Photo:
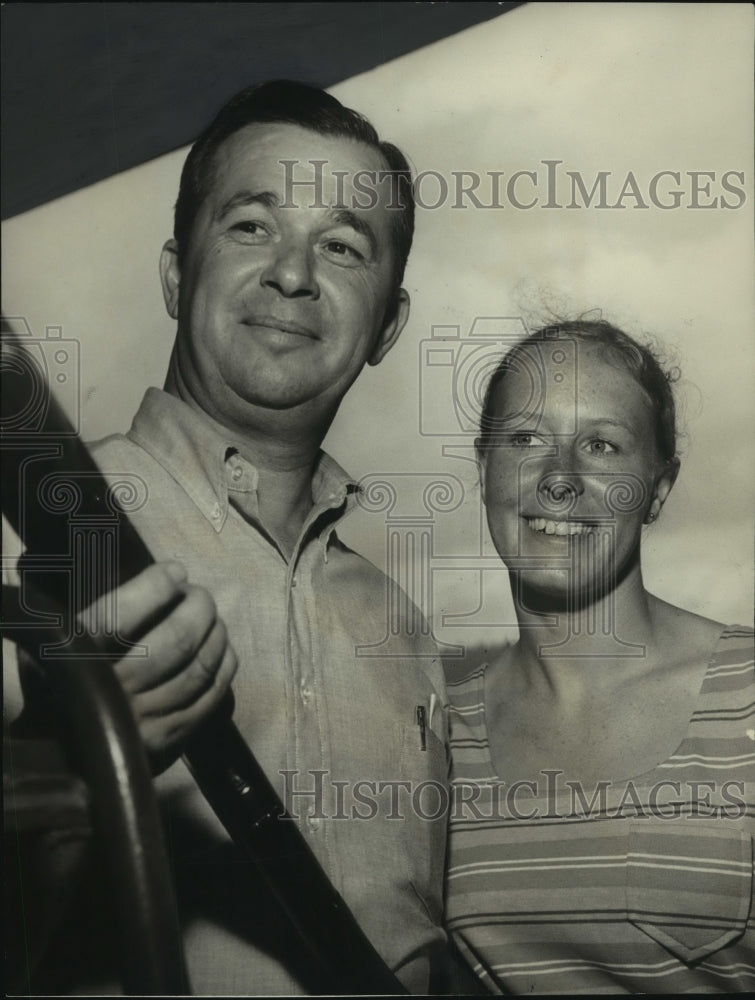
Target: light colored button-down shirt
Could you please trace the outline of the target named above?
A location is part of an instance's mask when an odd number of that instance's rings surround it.
[[[321,453],[312,484],[313,506],[288,562],[258,520],[256,469],[229,444],[221,428],[166,392],[150,389],[127,435],[107,438],[92,449],[96,460],[111,481],[123,474],[143,480],[143,505],[130,515],[156,559],[176,558],[187,566],[190,580],[211,591],[241,663],[234,682],[234,721],[298,822],[312,849],[380,954],[413,992],[426,992],[430,954],[445,941],[441,928],[445,824],[441,790],[447,778],[445,699],[440,661],[420,617],[379,570],[340,542],[334,526],[356,501],[357,487],[330,458]],[[301,992],[301,986],[276,956],[286,944],[286,930],[261,903],[247,864],[231,843],[180,761],[158,779],[171,857],[174,863],[192,988],[199,994],[273,994]]]

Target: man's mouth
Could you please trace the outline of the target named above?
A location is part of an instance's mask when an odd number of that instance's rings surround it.
[[[310,339],[319,339],[315,331],[297,322],[268,315],[249,317],[243,320],[244,325],[252,327],[262,327]]]
[[[542,518],[525,518],[526,522],[529,528],[535,532],[543,534],[564,536],[581,535],[595,532],[597,529],[597,524],[585,522],[565,521],[566,520],[555,521]]]

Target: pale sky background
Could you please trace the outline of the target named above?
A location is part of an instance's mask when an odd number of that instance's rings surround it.
[[[438,207],[418,210],[416,239],[405,282],[412,298],[412,315],[398,345],[379,368],[366,370],[343,405],[325,446],[357,478],[377,473],[401,486],[400,504],[390,516],[406,515],[403,532],[428,521],[422,491],[434,480],[453,477],[455,509],[434,515],[428,589],[410,588],[446,643],[495,645],[513,636],[508,586],[480,529],[480,500],[472,464],[442,452],[444,445],[469,445],[472,436],[453,435],[453,367],[429,370],[421,359],[433,325],[459,326],[464,339],[476,317],[519,317],[536,324],[548,307],[570,314],[596,310],[634,334],[651,333],[668,347],[672,362],[681,365],[682,472],[658,523],[645,535],[645,578],[650,589],[674,603],[723,621],[751,622],[753,599],[753,376],[754,372],[752,10],[747,4],[552,4],[528,5],[335,87],[335,96],[369,116],[382,136],[404,148],[417,171],[437,171],[453,186],[454,171],[492,172],[535,171],[540,202],[546,200],[544,160],[561,160],[560,201],[570,202],[566,170],[579,171],[589,189],[599,171],[609,171],[608,203],[615,204],[630,170],[649,208],[639,210],[628,195],[623,208],[515,209],[502,194],[503,209]],[[175,327],[163,309],[157,266],[160,248],[170,231],[184,149],[13,219],[3,225],[3,312],[25,317],[38,339],[53,325],[81,343],[80,424],[87,440],[127,427],[147,385],[162,385]],[[386,568],[386,513],[358,512],[341,532],[346,541]],[[664,211],[649,203],[648,184],[659,171],[681,172],[682,207]],[[693,209],[690,171],[713,172],[703,204],[719,198],[717,208]],[[731,171],[730,183],[747,191],[740,208],[721,208],[721,195],[734,206],[743,199],[722,188],[722,176]],[[425,202],[435,198],[438,186],[429,181],[421,188]],[[516,188],[524,201],[533,195],[526,176]],[[473,348],[459,344],[455,354],[462,364]],[[676,185],[667,178],[658,188],[664,199]],[[489,184],[477,192],[488,203]]]

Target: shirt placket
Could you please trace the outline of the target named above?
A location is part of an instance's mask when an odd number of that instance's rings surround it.
[[[302,798],[301,824],[315,851],[328,868],[332,878],[336,875],[333,824],[326,821],[332,810],[330,765],[332,757],[331,736],[327,722],[322,652],[323,646],[319,632],[317,588],[322,585],[322,577],[327,561],[327,545],[334,526],[323,527],[319,536],[310,530],[322,516],[343,503],[343,497],[334,493],[310,515],[297,548],[291,561],[288,574],[287,663],[293,695],[292,715],[294,722],[294,759],[292,766],[302,789],[310,790],[311,795]]]
[[[319,538],[314,529],[318,521],[343,503],[344,496],[336,491],[315,507],[308,517],[285,572],[286,634],[285,662],[288,718],[291,728],[287,741],[287,769],[294,774],[294,785],[299,793],[294,800],[293,809],[315,852],[324,860],[332,855],[330,824],[325,822],[328,812],[328,770],[331,757],[323,683],[322,645],[318,632],[317,582],[327,561],[327,543],[334,526],[325,525]],[[256,473],[240,455],[234,453],[226,460],[226,482],[231,502],[259,524],[256,488]]]
[[[302,808],[297,810],[302,818],[302,826],[309,836],[320,837],[323,831],[324,807],[320,793],[323,782],[316,772],[325,770],[326,747],[321,720],[321,668],[319,653],[312,561],[317,555],[316,546],[306,544],[290,563],[287,577],[288,599],[287,632],[287,669],[290,676],[292,697],[291,714],[294,723],[292,768],[301,791],[311,790],[311,795],[302,796]]]

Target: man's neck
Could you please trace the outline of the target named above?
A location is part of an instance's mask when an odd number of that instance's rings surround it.
[[[302,467],[283,469],[263,466],[254,461],[258,471],[258,502],[260,521],[270,535],[274,539],[285,558],[290,560],[301,534],[302,528],[313,506],[312,489],[312,464]]]
[[[165,391],[179,398],[216,426],[231,446],[258,471],[257,495],[260,521],[287,559],[291,557],[313,503],[312,480],[322,441],[332,419],[309,420],[304,414],[275,411],[262,411],[251,416],[247,424],[231,424],[218,414],[212,412],[184,388],[171,367],[165,385]]]

